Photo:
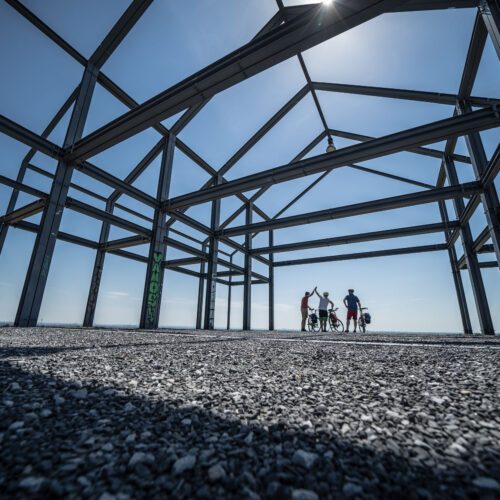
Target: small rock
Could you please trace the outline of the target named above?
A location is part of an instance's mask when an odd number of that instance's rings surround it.
[[[45,478],[41,477],[30,476],[23,479],[19,482],[19,487],[23,489],[33,490],[35,491],[39,489],[43,482],[44,482]]]
[[[18,391],[21,390],[21,386],[16,382],[14,382],[10,384],[10,390],[14,391]]]
[[[129,402],[125,404],[124,409],[125,412],[131,412],[135,410],[137,408],[131,403]]]
[[[479,477],[473,480],[473,484],[477,487],[483,489],[487,489],[491,490],[500,491],[500,485],[495,479],[487,477]]]
[[[111,452],[114,448],[113,444],[111,443],[107,443],[102,446],[102,450],[107,452]]]
[[[9,431],[10,430],[14,431],[23,427],[24,427],[24,421],[15,421],[17,422],[13,422],[9,427]]]
[[[175,462],[173,466],[173,473],[176,475],[182,474],[184,472],[191,469],[195,466],[196,462],[196,457],[192,455],[186,455]]]
[[[387,410],[386,413],[386,415],[390,418],[396,419],[400,419],[401,418],[399,414],[391,410]],[[348,484],[350,484],[349,482]]]
[[[343,488],[343,492],[346,496],[350,497],[352,496],[361,495],[363,491],[362,487],[354,483],[349,482],[345,484]]]
[[[303,450],[297,450],[294,454],[292,458],[293,463],[309,470],[310,470],[316,461],[319,456],[314,453],[307,452]]]
[[[209,480],[210,482],[214,482],[218,481],[222,479],[226,476],[226,473],[224,469],[221,465],[217,464],[209,468],[208,473]]]
[[[305,489],[294,489],[292,492],[292,500],[318,500],[318,496],[314,491]]]
[[[51,416],[52,415],[52,411],[49,409],[45,408],[41,410],[40,415],[42,418],[46,418]]]
[[[190,426],[192,423],[191,419],[187,418],[186,418],[181,421],[181,424],[185,426]]]
[[[149,464],[154,462],[154,457],[152,454],[141,452],[135,452],[130,459],[127,465],[131,468],[135,467],[137,464],[141,463],[145,463]]]
[[[59,406],[63,404],[65,402],[65,398],[61,396],[57,395],[54,396],[54,401],[57,406]]]
[[[73,397],[76,399],[82,400],[87,398],[88,397],[88,393],[87,389],[83,388],[72,392]]]
[[[131,433],[129,434],[128,434],[125,440],[125,443],[129,444],[135,442],[136,436],[136,434],[135,433]]]

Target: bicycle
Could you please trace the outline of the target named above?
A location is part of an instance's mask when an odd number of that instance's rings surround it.
[[[308,321],[307,325],[310,332],[315,332],[319,331],[320,327],[318,317],[316,313],[316,309],[312,309],[310,308],[311,313],[308,316]]]
[[[365,307],[360,307],[360,314],[358,322],[359,329],[364,333],[366,332],[366,325],[370,323],[371,319],[368,313],[364,313],[363,311],[369,309]]]
[[[342,322],[338,317],[336,313],[336,311],[339,309],[337,308],[333,309],[329,309],[329,326],[331,331],[343,332],[344,330],[344,326]]]

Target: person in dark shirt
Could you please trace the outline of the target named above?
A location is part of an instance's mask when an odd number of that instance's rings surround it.
[[[309,310],[308,301],[310,297],[314,292],[316,290],[316,286],[312,292],[308,292],[306,291],[304,296],[301,300],[301,315],[302,319],[301,324],[301,330],[302,332],[306,331],[306,330],[305,326],[308,315]]]
[[[354,289],[348,289],[348,295],[343,299],[344,304],[347,309],[347,315],[346,328],[345,332],[348,333],[349,331],[350,320],[353,319],[354,323],[354,334],[357,328],[358,310],[358,306],[361,307],[361,304],[358,297],[354,293]]]

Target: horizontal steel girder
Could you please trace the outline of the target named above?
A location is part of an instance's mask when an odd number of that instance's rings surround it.
[[[379,138],[299,161],[247,176],[223,184],[170,199],[164,203],[164,207],[170,210],[186,207],[229,196],[268,185],[280,183],[360,161],[364,161],[387,155],[418,146],[438,141],[448,137],[459,136],[469,132],[483,130],[500,126],[500,110],[495,106],[479,110],[431,123]]]
[[[321,5],[317,5],[238,49],[121,116],[77,142],[67,156],[67,160],[82,160],[94,155],[157,123],[214,95],[295,55],[384,13],[395,9],[405,2],[401,0],[337,0],[334,9],[325,8]]]
[[[278,267],[320,263],[349,260],[369,258],[391,256],[409,254],[428,252],[447,250],[447,244],[436,244],[434,245],[427,245],[393,249],[367,252],[353,253],[331,256],[310,258],[281,261],[275,261],[273,266]]]
[[[64,150],[62,148],[48,140],[34,133],[4,116],[0,114],[0,132],[2,132],[16,140],[25,144],[36,150],[56,159],[60,159],[63,155]]]
[[[43,211],[46,203],[46,198],[40,198],[40,199],[12,211],[6,214],[0,218],[0,223],[9,224],[13,224],[20,221],[39,213]]]
[[[340,137],[362,142],[365,142],[376,139],[373,137],[335,129],[328,129],[333,136]],[[442,159],[444,152],[436,149],[421,147],[417,147],[406,151],[421,155],[426,156]],[[453,160],[461,162],[470,164],[472,162],[468,156],[456,154],[452,154],[451,157]]]
[[[264,247],[255,248],[249,253],[254,254],[264,254],[286,252],[298,250],[317,248],[379,240],[386,239],[419,235],[439,232],[443,232],[447,229],[459,227],[459,221],[451,221],[446,224],[440,223],[422,225],[411,227],[385,230],[321,239],[301,242]]]
[[[108,241],[100,245],[100,249],[107,252],[112,252],[110,251],[141,245],[149,242],[151,239],[145,236],[139,235],[138,236],[134,236],[122,238],[114,240]]]
[[[472,195],[478,192],[482,189],[480,182],[472,182],[464,184],[439,188],[365,202],[319,211],[268,221],[224,229],[219,232],[222,236],[235,236],[253,232],[259,232],[336,219],[395,209],[434,202],[441,200],[452,199]]]
[[[445,93],[411,90],[390,88],[369,86],[356,85],[321,82],[313,82],[314,88],[319,91],[323,91],[380,97],[434,103],[453,106],[454,108],[459,95]],[[467,99],[471,105],[478,107],[486,107],[500,103],[500,98],[478,97],[471,96]]]

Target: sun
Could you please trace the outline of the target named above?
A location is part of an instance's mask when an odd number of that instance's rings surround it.
[[[322,2],[325,6],[329,6],[332,5],[333,1],[334,0],[322,0]]]

